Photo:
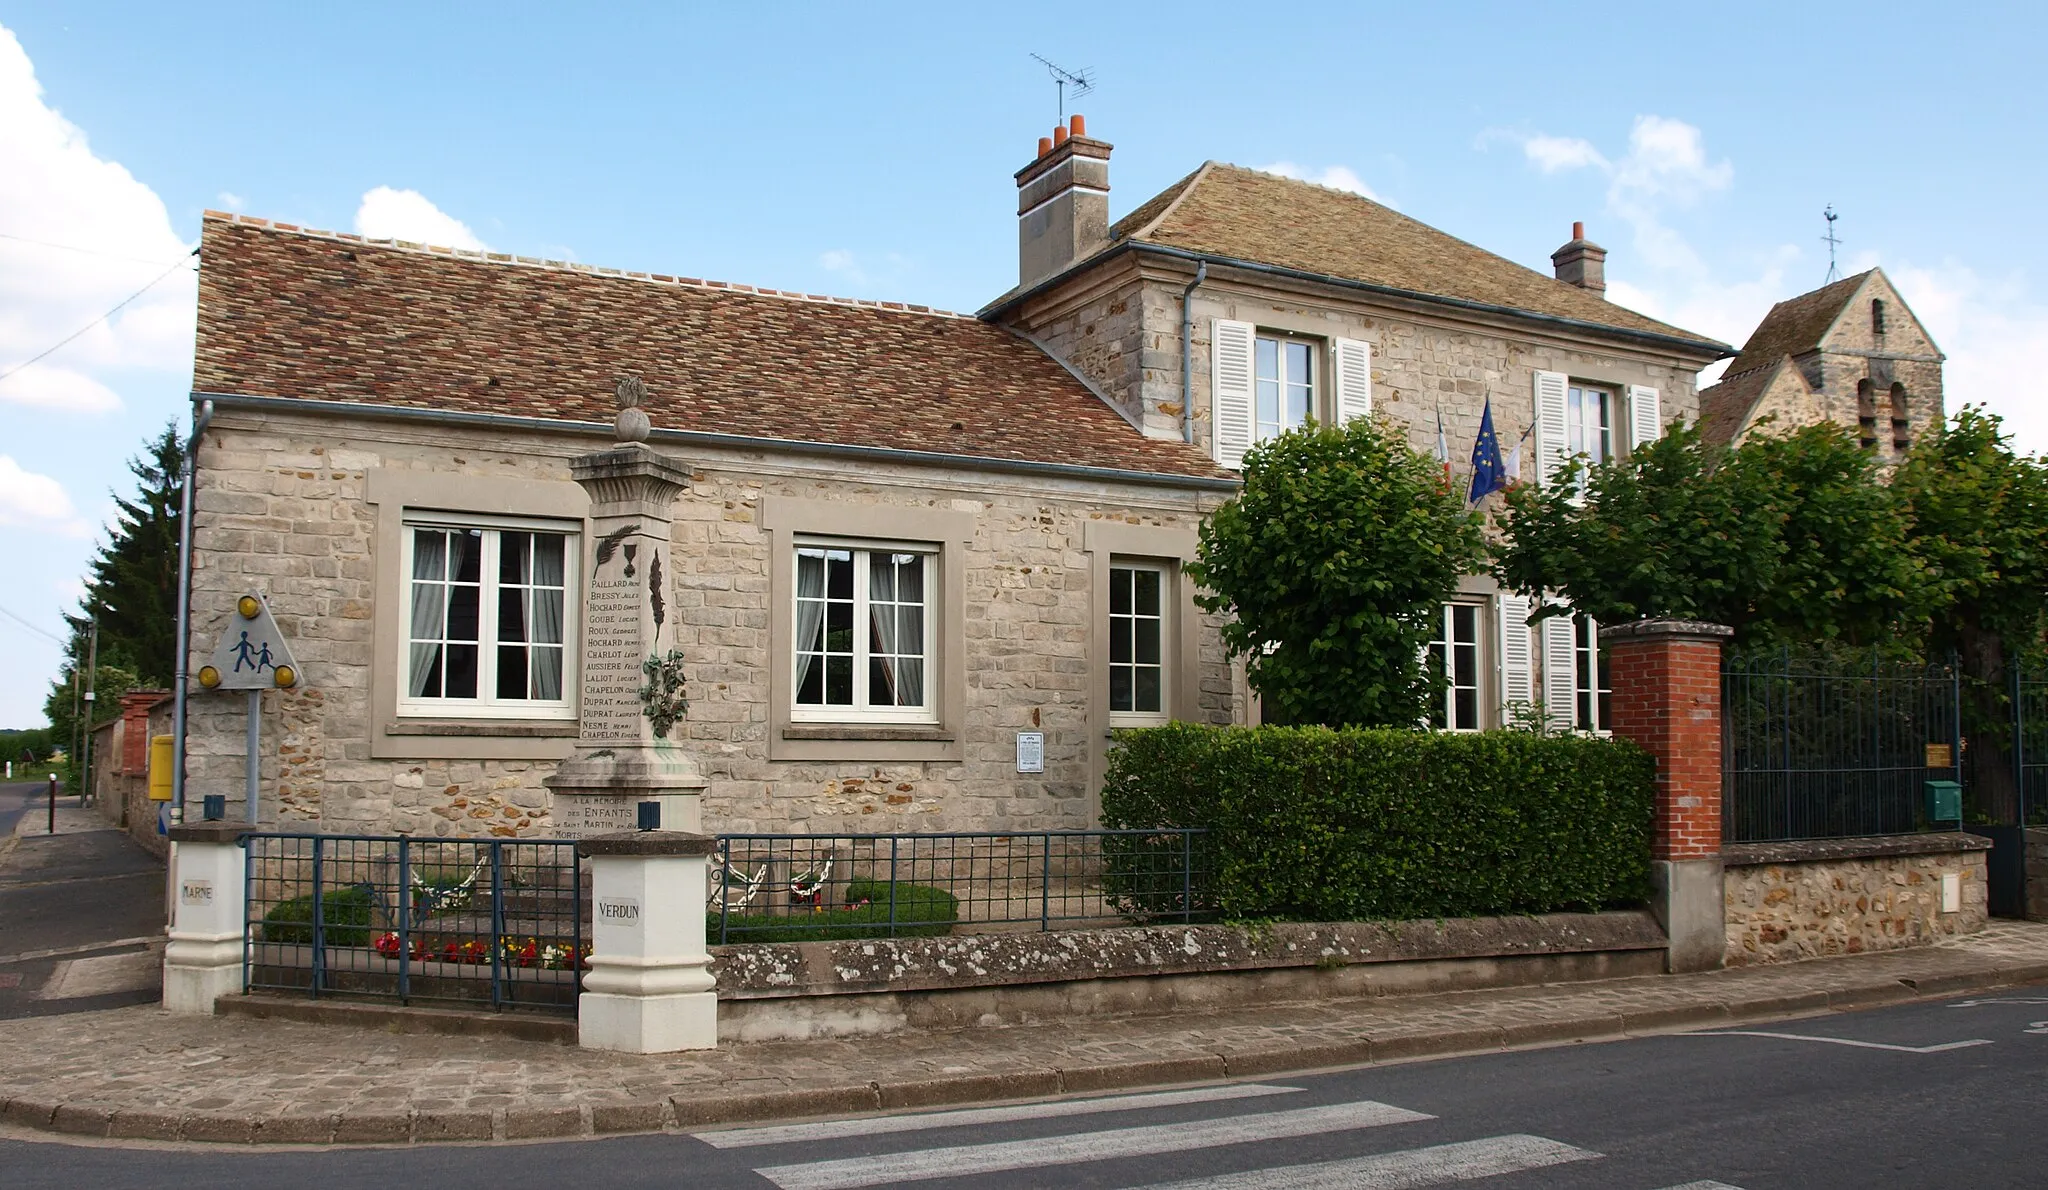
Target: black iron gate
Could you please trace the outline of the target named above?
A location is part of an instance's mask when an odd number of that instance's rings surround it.
[[[1724,756],[1723,839],[1733,844],[1961,829],[1988,838],[1993,845],[1988,857],[1989,912],[1999,916],[2026,916],[2026,831],[2048,826],[2048,672],[2009,667],[2009,690],[1986,689],[1963,674],[1954,660],[1933,665],[1890,649],[1732,650],[1723,665]]]

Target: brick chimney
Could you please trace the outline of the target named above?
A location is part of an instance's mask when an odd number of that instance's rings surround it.
[[[1057,126],[1052,136],[1039,141],[1037,158],[1015,175],[1019,191],[1019,281],[1024,287],[1053,275],[1108,243],[1108,163],[1113,145],[1086,137],[1084,117],[1076,114],[1067,125]]]
[[[1604,296],[1604,262],[1608,252],[1585,238],[1583,222],[1574,222],[1571,240],[1551,255],[1557,279]]]

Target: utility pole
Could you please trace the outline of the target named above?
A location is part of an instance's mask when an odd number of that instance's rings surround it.
[[[97,617],[100,607],[95,604],[91,626],[88,660],[87,687],[84,696],[87,720],[84,739],[84,749],[80,754],[80,788],[78,792],[81,806],[85,804],[91,789],[90,777],[92,734],[92,713],[94,709],[96,696],[96,664],[98,629]]]

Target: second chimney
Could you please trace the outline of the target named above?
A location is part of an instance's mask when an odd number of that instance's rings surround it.
[[[1054,275],[1108,243],[1108,166],[1112,145],[1086,136],[1084,117],[1076,114],[1069,124],[1057,127],[1051,140],[1040,138],[1038,158],[1015,175],[1019,191],[1019,284],[1026,286]]]
[[[1585,239],[1584,222],[1574,222],[1571,240],[1551,255],[1557,279],[1604,296],[1604,266],[1607,250]]]

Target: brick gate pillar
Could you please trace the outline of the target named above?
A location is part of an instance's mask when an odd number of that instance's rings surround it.
[[[1721,653],[1732,628],[1698,621],[1651,619],[1601,629],[1600,641],[1609,661],[1612,696],[1611,729],[1615,735],[1633,740],[1651,754],[1657,766],[1652,857],[1656,896],[1654,908],[1669,938],[1668,969],[1674,972],[1718,969],[1724,964],[1726,936],[1721,839],[1722,754]]]

